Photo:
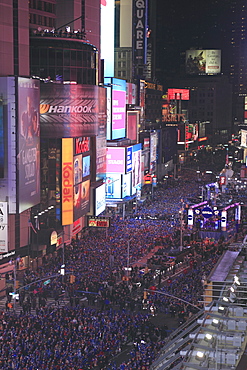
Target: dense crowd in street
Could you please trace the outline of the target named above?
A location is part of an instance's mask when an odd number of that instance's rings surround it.
[[[72,285],[69,280],[69,275],[53,277],[60,268],[62,260],[61,254],[50,256],[37,271],[26,270],[23,285],[31,284],[29,290],[20,290],[20,298],[21,312],[19,316],[6,306],[6,311],[0,314],[0,369],[42,370],[68,369],[72,370],[87,369],[118,369],[122,370],[149,369],[157,354],[164,344],[167,333],[165,327],[156,327],[150,323],[151,312],[143,309],[143,295],[138,294],[139,282],[145,289],[156,284],[152,270],[144,272],[134,265],[161,243],[160,248],[165,252],[180,244],[177,232],[178,225],[172,221],[174,216],[178,214],[182,198],[185,203],[187,198],[194,197],[200,192],[190,172],[185,172],[182,179],[175,182],[170,187],[161,185],[152,193],[147,189],[147,201],[138,207],[138,215],[130,214],[125,218],[115,217],[107,234],[101,231],[89,233],[79,240],[73,241],[65,251],[66,270],[75,275],[75,281]],[[202,308],[203,294],[203,280],[216,263],[225,245],[213,241],[206,247],[201,240],[201,245],[184,260],[185,268],[175,275],[176,267],[167,274],[171,276],[160,289],[167,295],[149,294],[148,305],[154,304],[156,310],[185,321],[197,309]],[[126,361],[118,365],[114,359],[125,349],[128,343],[132,343]],[[61,308],[59,303],[64,295],[70,297],[70,305]],[[133,268],[129,279],[125,279],[124,267],[129,264]],[[157,216],[165,214],[169,217],[165,219],[139,217],[140,216]],[[47,297],[53,297],[56,305],[47,306]],[[45,286],[40,279],[51,277],[51,282]],[[173,297],[178,297],[191,304],[182,303]],[[87,299],[87,306],[81,300],[82,296]],[[129,257],[126,251],[129,244]]]

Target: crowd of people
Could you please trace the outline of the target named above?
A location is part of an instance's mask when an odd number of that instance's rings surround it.
[[[143,310],[143,288],[149,288],[157,283],[153,271],[146,266],[146,270],[140,269],[136,263],[161,243],[160,247],[165,253],[180,244],[177,232],[178,225],[172,221],[174,215],[178,214],[182,202],[186,202],[186,198],[197,196],[199,191],[191,174],[184,172],[183,177],[170,187],[160,185],[148,199],[138,207],[138,215],[167,215],[166,219],[137,217],[135,213],[128,215],[125,219],[116,216],[112,221],[108,234],[97,231],[89,233],[79,240],[75,240],[65,250],[66,271],[70,273],[59,277],[57,273],[61,266],[62,257],[59,253],[44,260],[42,266],[35,271],[27,270],[24,275],[23,285],[29,285],[28,289],[20,290],[20,314],[15,313],[6,306],[6,311],[0,314],[0,367],[5,370],[16,369],[29,370],[40,369],[53,370],[103,369],[112,370],[149,369],[151,364],[164,344],[167,333],[163,327],[155,327],[150,320],[152,313],[148,310]],[[148,299],[149,305],[154,304],[157,313],[165,313],[183,320],[195,312],[192,307],[199,309],[203,306],[203,281],[218,260],[224,247],[213,241],[206,248],[203,242],[183,260],[184,268],[176,273],[176,267],[165,276],[172,275],[160,288],[166,295],[151,294]],[[125,361],[116,361],[127,347],[128,343],[132,343]],[[69,305],[61,307],[59,302],[64,295],[70,298]],[[47,297],[53,297],[55,305],[47,306]],[[126,276],[126,265],[133,266],[131,273]],[[173,297],[179,297],[190,304],[183,303]],[[70,279],[72,273],[76,280],[71,284]],[[44,279],[50,279],[50,283],[44,286]]]

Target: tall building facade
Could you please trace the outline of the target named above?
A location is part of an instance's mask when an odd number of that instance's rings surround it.
[[[87,212],[95,213],[97,187],[102,183],[101,177],[102,167],[99,163],[105,163],[103,145],[106,141],[105,89],[98,87],[100,36],[100,0],[70,1],[13,1],[7,0],[0,7],[0,22],[4,30],[0,39],[0,86],[1,90],[0,113],[0,138],[1,154],[0,181],[0,208],[4,214],[5,232],[0,235],[2,242],[0,247],[1,263],[5,263],[13,256],[27,257],[31,255],[38,257],[68,240],[85,226]],[[72,200],[69,210],[62,205],[67,188],[69,174],[71,182],[71,199],[77,199],[81,193],[80,201],[75,205]],[[67,154],[74,165],[64,168],[63,164]],[[99,130],[102,137],[100,151],[97,143]],[[48,122],[56,125],[51,129],[46,130]],[[78,168],[78,177],[74,167]],[[54,129],[60,125],[60,130]],[[69,214],[69,218],[64,217]]]

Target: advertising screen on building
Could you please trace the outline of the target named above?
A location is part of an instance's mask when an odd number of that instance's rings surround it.
[[[113,147],[107,147],[106,152],[106,172],[109,173],[125,173],[125,148]]]
[[[25,78],[18,78],[18,111],[19,123],[18,146],[18,157],[17,155],[19,174],[19,214],[40,202],[40,135],[39,112],[39,102],[40,98],[39,87],[39,81]]]
[[[100,91],[101,87],[89,85],[73,85],[51,84],[42,84],[41,87],[40,112],[41,135],[45,138],[55,137],[60,138],[68,137],[93,136],[98,133],[98,106]]]
[[[83,177],[86,177],[90,175],[90,156],[87,156],[83,157]]]
[[[241,130],[241,147],[247,148],[247,131],[245,130]]]
[[[173,100],[189,100],[189,89],[179,89],[169,88],[167,92],[167,99],[168,101]]]
[[[141,165],[141,151],[142,147],[141,144],[137,144],[133,146],[133,150],[132,171],[132,194],[135,194],[136,190],[140,188],[142,180]]]
[[[76,156],[74,156],[74,185],[76,185],[82,182],[82,156],[80,155]]]
[[[0,178],[3,178],[4,176],[4,161],[5,155],[4,140],[4,136],[3,119],[3,106],[1,98],[0,101]]]
[[[221,72],[221,50],[187,50],[186,53],[186,73],[189,74],[217,74]]]
[[[96,188],[95,191],[95,216],[97,216],[103,212],[105,210],[106,206],[106,186],[107,185],[103,184],[102,185]]]
[[[114,76],[114,33],[115,35],[114,29],[114,25],[115,15],[114,11],[115,1],[113,0],[101,0],[101,39],[101,57],[104,61],[104,76],[109,77]]]
[[[126,86],[126,104],[131,105],[136,105],[137,91],[136,85],[132,83],[127,83]]]
[[[122,198],[123,198],[131,196],[131,173],[126,174],[122,175]]]
[[[63,138],[62,141],[62,226],[73,224],[73,196],[74,178],[73,163],[74,165],[73,158],[73,138]]]
[[[7,202],[0,202],[0,253],[8,252],[8,219]]]
[[[138,125],[139,113],[136,111],[127,111],[127,138],[133,141],[137,141]]]
[[[98,134],[96,137],[96,180],[97,180],[104,177],[106,170],[106,122],[107,118],[106,109],[106,89],[102,88],[102,89],[98,91],[100,92],[99,97],[99,106],[98,127]]]
[[[121,174],[114,174],[107,173],[106,180],[106,198],[115,199],[121,199]]]
[[[75,221],[90,211],[90,180],[87,180],[75,186],[74,187],[74,221]]]
[[[152,132],[151,134],[150,132],[150,172],[151,174],[155,172],[156,170],[156,162],[157,152],[158,136],[156,132]]]
[[[113,78],[112,81],[112,140],[117,139],[124,138],[126,134],[126,81],[124,80],[117,79]]]
[[[100,217],[88,216],[88,227],[110,227],[110,218],[104,217]]]
[[[132,147],[127,147],[126,150],[126,173],[128,173],[132,171],[132,159],[133,147],[131,146]]]

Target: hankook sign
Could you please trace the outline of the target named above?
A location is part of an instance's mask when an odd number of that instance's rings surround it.
[[[54,137],[58,138],[67,137],[92,136],[97,135],[98,125],[97,126],[98,116],[98,99],[100,87],[88,85],[73,85],[51,84],[43,84],[41,86],[40,117],[41,133],[42,137]]]

